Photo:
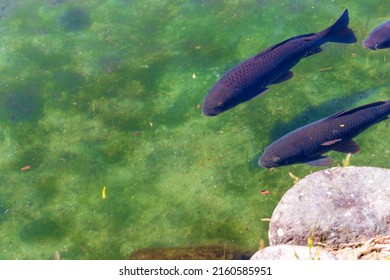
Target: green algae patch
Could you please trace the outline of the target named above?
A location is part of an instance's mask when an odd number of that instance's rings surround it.
[[[43,218],[36,220],[32,221],[21,227],[19,234],[20,238],[23,242],[34,243],[38,243],[50,241],[59,240],[64,237],[66,233],[66,229],[62,225],[55,221],[49,218]]]
[[[67,32],[75,32],[80,31],[87,28],[91,24],[91,20],[89,15],[85,10],[78,8],[70,8],[66,10],[59,16],[58,21],[62,29]]]
[[[132,260],[238,260],[249,259],[254,252],[250,252],[245,250],[241,248],[235,248],[235,246],[224,244],[224,246],[221,245],[192,247],[186,247],[155,249],[152,248],[148,249],[141,249],[131,254],[128,258]]]

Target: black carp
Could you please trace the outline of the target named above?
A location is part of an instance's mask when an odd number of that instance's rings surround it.
[[[264,152],[258,160],[258,164],[262,167],[269,168],[300,163],[303,163],[315,166],[324,166],[332,164],[332,158],[321,155],[331,150],[347,153],[356,153],[360,151],[359,147],[352,139],[369,127],[386,119],[390,112],[390,100],[368,104],[355,108],[337,113],[328,117],[306,125],[291,132],[280,138],[265,148]]]
[[[270,47],[256,55],[251,57],[235,66],[229,71],[213,86],[205,97],[202,109],[203,114],[210,116],[215,116],[221,113],[253,98],[263,93],[268,90],[267,86],[273,84],[281,83],[293,77],[293,73],[289,70],[293,67],[303,58],[313,55],[322,51],[321,45],[327,42],[348,43],[353,43],[357,41],[354,32],[348,27],[349,21],[348,10],[346,9],[336,22],[321,32],[301,35],[286,40]]]
[[[377,26],[373,31],[372,31],[368,34],[367,38],[363,41],[362,45],[367,48],[370,49],[375,50],[379,49],[390,48],[390,20],[389,20]]]

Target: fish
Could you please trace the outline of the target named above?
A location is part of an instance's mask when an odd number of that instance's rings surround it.
[[[366,38],[362,43],[363,46],[369,49],[374,50],[381,49],[390,48],[390,20],[389,20],[385,22],[384,22],[371,31]]]
[[[345,43],[348,44],[355,43],[357,40],[352,29],[348,28],[349,20],[348,10],[346,8],[341,16],[332,25],[321,32],[299,35],[272,46],[238,64],[222,76],[220,80],[215,83],[204,98],[202,109],[202,113],[207,116],[215,116],[264,93],[268,90],[269,85],[285,82],[293,77],[293,72],[289,70],[293,67],[302,59],[318,53],[322,51],[321,45],[327,42]]]
[[[329,157],[322,154],[332,150],[340,152],[354,154],[359,152],[360,148],[353,138],[371,126],[387,119],[390,112],[390,100],[367,104],[348,110],[344,110],[320,120],[310,123],[291,132],[283,136],[265,148],[263,153],[259,158],[258,163],[261,167],[270,168],[296,164],[307,164],[313,166],[324,166],[331,165],[334,161]]]

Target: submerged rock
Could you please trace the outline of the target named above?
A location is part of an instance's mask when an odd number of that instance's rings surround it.
[[[322,248],[318,248],[305,246],[289,245],[278,245],[274,246],[270,246],[256,252],[251,258],[251,260],[336,260],[337,258],[335,255]]]
[[[308,238],[316,243],[321,242],[333,247],[343,244],[354,242],[361,242],[378,235],[390,235],[390,170],[386,169],[370,167],[338,167],[320,171],[309,175],[304,178],[287,191],[275,209],[270,222],[269,233],[270,245],[285,244],[308,245]]]

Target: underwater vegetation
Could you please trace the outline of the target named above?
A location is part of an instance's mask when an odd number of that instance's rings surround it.
[[[230,248],[226,246],[200,246],[198,247],[168,248],[166,249],[143,249],[136,251],[129,256],[128,259],[139,260],[240,260],[249,259],[255,252],[251,252],[238,248]]]
[[[15,122],[21,122],[39,118],[42,113],[42,102],[38,96],[37,91],[33,88],[25,88],[23,89],[19,89],[13,92],[4,92],[1,96],[1,107],[5,118],[2,120],[7,120]]]
[[[300,126],[343,109],[389,98],[387,56],[384,52],[373,52],[363,48],[360,42],[375,26],[384,21],[384,1],[362,2],[282,1],[137,1],[111,0],[83,1],[21,0],[12,2],[1,21],[2,49],[0,53],[0,227],[0,259],[53,259],[58,251],[62,259],[123,259],[140,250],[168,250],[172,248],[207,248],[211,246],[235,246],[249,252],[256,251],[260,240],[267,240],[268,219],[282,195],[293,183],[288,172],[300,178],[319,168],[299,165],[268,171],[256,167],[258,152],[282,135]],[[215,118],[205,118],[200,110],[203,98],[209,89],[228,69],[265,48],[292,36],[328,27],[347,5],[350,13],[350,22],[359,43],[350,45],[327,44],[322,54],[310,57],[310,62],[294,66],[294,78],[273,88],[272,93],[238,106]],[[390,149],[382,136],[389,132],[385,121],[356,138],[364,153],[351,156],[350,164],[389,167]],[[341,164],[344,156],[330,153],[336,164]],[[105,186],[105,199],[101,194]]]

